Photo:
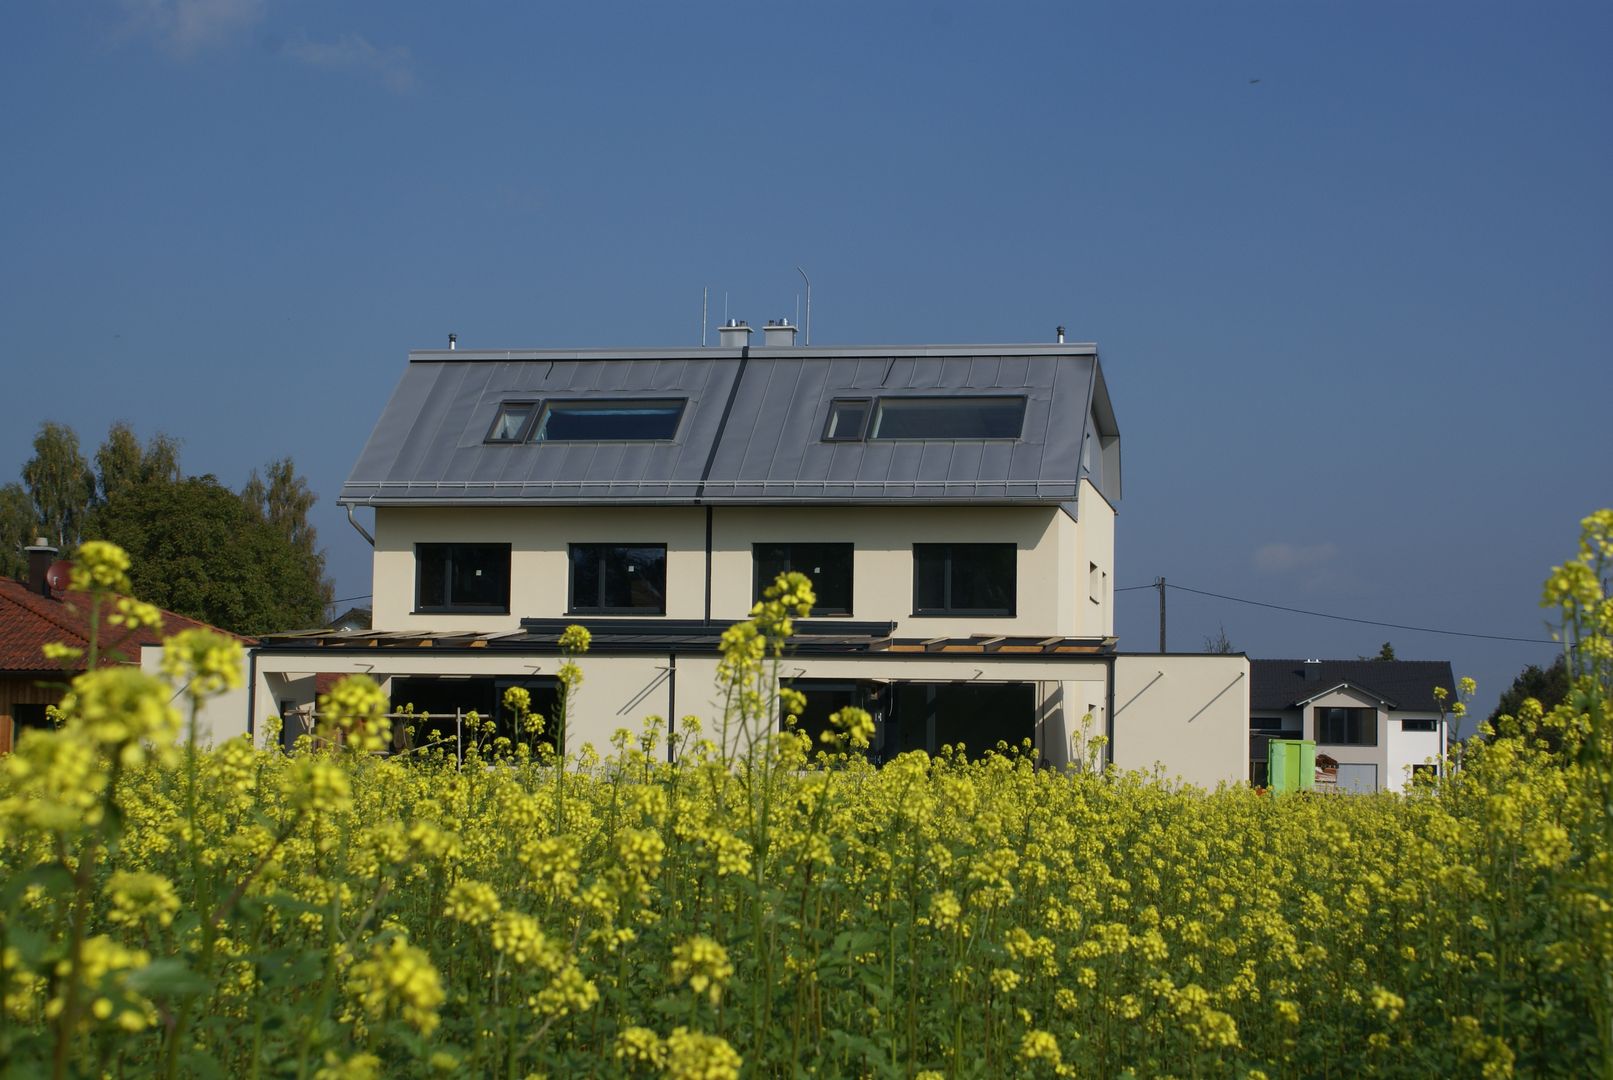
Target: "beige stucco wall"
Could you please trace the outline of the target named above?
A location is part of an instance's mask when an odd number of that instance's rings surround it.
[[[1077,546],[1070,564],[1074,582],[1072,601],[1077,613],[1070,633],[1079,636],[1113,636],[1114,630],[1115,547],[1114,542],[1115,512],[1088,480],[1082,480],[1078,520],[1076,524]],[[1095,588],[1091,571],[1095,565],[1098,577]]]
[[[933,506],[715,507],[712,512],[711,617],[722,621],[744,618],[752,604],[752,544],[771,541],[855,543],[852,619],[897,622],[900,636],[956,636],[976,634],[1103,635],[1112,632],[1113,512],[1087,484],[1080,524],[1055,507],[937,507]],[[373,591],[375,629],[514,631],[523,617],[561,618],[567,614],[569,573],[566,550],[571,543],[665,543],[668,549],[667,618],[692,619],[706,616],[705,509],[696,507],[521,508],[378,508],[376,517]],[[1015,615],[1011,616],[917,617],[912,614],[914,542],[1014,542],[1018,548]],[[511,611],[507,614],[415,614],[415,543],[454,541],[511,543]],[[1107,594],[1100,605],[1089,600],[1089,566],[1095,562],[1107,576]]]
[[[198,742],[203,745],[216,745],[248,731],[248,694],[247,683],[249,663],[247,655],[243,650],[240,673],[242,682],[238,688],[204,699],[196,718]],[[140,648],[140,665],[143,672],[161,679],[172,688],[174,705],[179,709],[186,722],[184,738],[188,738],[191,709],[190,699],[184,692],[185,685],[169,679],[161,672],[162,645],[147,645]]]
[[[688,619],[704,616],[704,511],[696,507],[558,507],[552,508],[504,507],[500,508],[378,508],[376,515],[373,590],[374,627],[379,630],[516,630],[522,617],[564,617],[569,600],[569,543],[664,543],[668,550],[666,617]],[[508,615],[413,613],[416,584],[415,542],[458,542],[511,543],[511,609]]]
[[[1088,736],[1105,732],[1105,664],[1104,660],[1043,657],[996,661],[983,654],[897,659],[878,653],[860,657],[824,658],[786,656],[778,668],[779,678],[872,681],[1035,683],[1037,688],[1036,750],[1051,764],[1061,766],[1070,760],[1072,737],[1080,735],[1083,715],[1091,708],[1093,720]],[[590,742],[604,754],[616,729],[640,730],[646,717],[700,718],[706,736],[716,740],[723,710],[714,656],[683,656],[673,657],[653,654],[640,656],[585,656],[579,661],[585,681],[574,699],[569,741],[573,751]],[[312,705],[313,672],[363,672],[383,683],[395,676],[470,675],[520,678],[555,674],[561,658],[499,653],[479,655],[421,650],[331,650],[312,657],[260,652],[257,672],[256,729],[262,734],[264,718],[277,713],[284,699]]]
[[[1243,655],[1121,655],[1115,660],[1114,761],[1119,768],[1144,770],[1204,787],[1247,781],[1249,765],[1249,662]]]
[[[1389,736],[1386,711],[1377,699],[1349,688],[1343,688],[1324,693],[1306,704],[1302,710],[1302,739],[1316,739],[1316,709],[1337,707],[1348,708],[1373,708],[1376,712],[1377,746],[1359,746],[1325,743],[1317,740],[1316,753],[1329,755],[1341,764],[1376,765],[1376,782],[1379,789],[1398,786],[1388,771],[1388,750]]]

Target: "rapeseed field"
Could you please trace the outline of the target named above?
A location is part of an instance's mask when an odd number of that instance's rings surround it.
[[[564,700],[587,691],[587,633],[570,632],[559,715],[538,718],[518,690],[505,703],[530,733],[547,732],[559,750],[481,737],[462,763],[438,747],[389,757],[388,701],[360,676],[322,702],[325,728],[290,755],[241,740],[196,750],[184,707],[239,680],[238,644],[197,631],[170,639],[164,665],[194,696],[174,704],[164,683],[124,666],[95,666],[75,679],[54,731],[28,733],[0,767],[0,1072],[7,1076],[385,1077],[1100,1077],[1613,1076],[1613,604],[1601,591],[1613,551],[1613,510],[1587,517],[1578,555],[1552,571],[1544,600],[1561,613],[1575,681],[1570,700],[1547,715],[1534,702],[1462,751],[1445,778],[1398,796],[1270,796],[1240,785],[1207,792],[1087,767],[1053,772],[1009,746],[984,756],[906,754],[876,770],[857,752],[871,725],[856,709],[838,714],[834,738],[818,746],[775,721],[802,706],[774,677],[794,619],[810,610],[810,583],[790,574],[724,640],[722,716],[679,719],[672,764],[661,720],[619,735],[606,754],[566,745]],[[80,550],[74,580],[127,627],[158,616],[130,599],[123,552],[92,542]]]

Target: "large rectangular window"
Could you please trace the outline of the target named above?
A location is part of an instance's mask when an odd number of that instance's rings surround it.
[[[656,615],[665,614],[666,546],[651,544],[620,545],[606,544],[572,544],[570,548],[571,580],[570,612],[576,614],[633,614]]]
[[[1021,433],[1025,408],[1024,397],[983,397],[901,398],[879,398],[868,437],[875,440],[974,439],[1017,439]]]
[[[1367,708],[1317,707],[1314,712],[1315,728],[1315,741],[1320,744],[1337,745],[1374,746],[1378,744],[1377,710]]]
[[[617,400],[597,401],[549,402],[544,409],[533,437],[537,442],[576,441],[668,441],[675,436],[684,407],[684,400]]]
[[[764,590],[773,583],[779,574],[794,571],[806,574],[812,581],[816,602],[813,608],[813,615],[848,615],[852,613],[852,589],[854,545],[850,543],[758,543],[753,546],[754,581],[753,599],[760,602]]]
[[[509,611],[511,545],[498,543],[420,543],[415,546],[417,569],[416,610],[424,612],[442,611],[504,613]]]
[[[971,615],[1010,616],[1015,613],[1017,548],[1013,543],[914,544],[914,615]]]

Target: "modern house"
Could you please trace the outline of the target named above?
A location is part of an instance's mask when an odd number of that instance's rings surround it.
[[[1117,653],[1113,617],[1115,508],[1121,497],[1120,434],[1095,346],[1083,344],[799,348],[793,327],[776,323],[756,347],[743,323],[723,328],[720,347],[658,350],[434,350],[414,352],[338,500],[374,512],[373,630],[278,635],[255,652],[253,716],[308,709],[320,675],[366,670],[388,685],[393,703],[436,713],[471,707],[493,715],[506,686],[528,687],[540,712],[554,700],[561,630],[580,622],[594,635],[570,740],[603,746],[617,727],[637,728],[647,714],[712,716],[717,638],[782,570],[804,570],[814,581],[819,604],[799,630],[781,675],[809,695],[808,726],[847,703],[866,707],[876,717],[875,757],[963,742],[972,752],[1029,739],[1046,762],[1063,765],[1082,736],[1109,734],[1115,759],[1208,783],[1243,779],[1247,765],[1247,661],[1242,657],[1130,657]]]
[[[85,657],[64,664],[46,659],[43,650],[47,644],[61,644],[87,651],[92,634],[92,605],[89,597],[68,591],[70,564],[56,559],[59,550],[41,541],[26,549],[30,561],[27,582],[0,578],[0,754],[12,750],[19,729],[48,727],[48,708],[61,702],[70,679],[88,667]],[[111,608],[101,612],[96,637],[107,661],[139,665],[151,674],[160,674],[162,636],[186,629],[199,628],[228,633],[171,612],[163,611],[164,629],[127,629],[110,624]],[[247,729],[246,692],[242,689],[210,702],[201,718],[203,735],[215,741],[243,733]]]
[[[1414,772],[1434,770],[1448,745],[1445,711],[1455,699],[1456,684],[1449,661],[1311,660],[1250,660],[1250,783],[1265,784],[1269,741],[1274,738],[1314,740],[1317,752],[1337,761],[1337,788],[1341,791],[1404,790]],[[1447,696],[1442,700],[1434,691],[1441,687]]]

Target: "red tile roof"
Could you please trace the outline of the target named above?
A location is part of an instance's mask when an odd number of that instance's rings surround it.
[[[0,577],[0,672],[37,672],[60,669],[60,663],[43,658],[43,645],[56,642],[79,648],[89,647],[91,602],[86,595],[73,593],[47,597],[18,582]],[[251,644],[251,640],[165,610],[163,630],[139,629],[130,634],[125,628],[109,624],[106,618],[116,610],[112,602],[103,603],[99,639],[102,650],[120,652],[129,662],[137,662],[139,646],[160,643],[165,635],[192,628],[209,629]],[[70,670],[84,670],[83,659],[71,665]]]

